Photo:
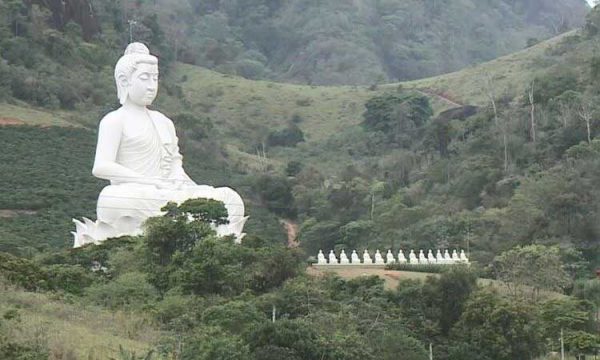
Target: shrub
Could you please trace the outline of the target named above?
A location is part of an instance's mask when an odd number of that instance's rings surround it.
[[[45,290],[49,289],[48,274],[44,269],[32,261],[14,256],[12,255],[0,252],[0,274],[9,281],[14,284],[29,290],[35,291],[40,290]]]
[[[283,130],[273,131],[268,135],[267,140],[267,144],[270,146],[275,146],[294,147],[299,143],[305,141],[304,134],[300,128],[293,123]]]
[[[405,264],[396,263],[394,264],[386,265],[386,270],[408,271],[412,272],[435,273],[442,273],[448,270],[451,265],[426,264],[409,264],[405,263]]]
[[[97,284],[90,287],[85,290],[85,295],[89,301],[101,305],[114,309],[133,306],[138,308],[145,304],[154,300],[158,295],[156,289],[148,283],[146,274],[138,272],[130,272],[123,275],[114,280],[104,284]]]

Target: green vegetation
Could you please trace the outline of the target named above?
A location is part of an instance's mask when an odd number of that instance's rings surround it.
[[[39,255],[33,261],[2,254],[0,302],[0,351],[10,358],[104,358],[117,356],[124,359],[188,359],[358,359],[396,359],[399,352],[414,359],[427,359],[427,345],[432,343],[439,358],[447,359],[513,359],[526,352],[532,358],[546,354],[556,348],[557,332],[563,331],[566,349],[573,354],[593,354],[597,351],[599,323],[592,318],[597,292],[585,290],[580,298],[539,296],[534,299],[477,284],[477,273],[468,266],[453,266],[437,276],[419,280],[402,280],[396,289],[385,290],[383,279],[369,275],[346,281],[335,275],[312,277],[305,274],[300,250],[270,244],[257,237],[251,237],[238,246],[229,238],[217,238],[209,224],[223,220],[223,204],[197,198],[181,206],[170,204],[166,215],[149,219],[146,234],[140,237],[111,239],[99,245]],[[505,255],[531,260],[531,252],[553,257],[555,249],[539,246],[528,251],[518,249]],[[22,292],[14,284],[36,284],[37,294]],[[545,269],[538,269],[531,272],[531,277],[542,276]],[[554,285],[542,283],[539,287],[548,290]]]

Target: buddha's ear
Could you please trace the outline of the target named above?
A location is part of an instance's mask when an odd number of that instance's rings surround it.
[[[122,106],[126,102],[128,95],[129,80],[128,78],[125,74],[120,74],[117,78],[117,89],[119,101]]]
[[[117,79],[119,87],[126,88],[129,86],[129,81],[128,77],[124,74],[120,74]]]

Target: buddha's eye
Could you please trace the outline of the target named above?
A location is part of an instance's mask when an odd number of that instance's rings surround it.
[[[157,74],[153,76],[153,79],[154,81],[158,81],[159,79],[159,75]]]
[[[140,74],[138,78],[141,80],[148,80],[150,79],[150,75],[146,73],[142,73],[144,74]]]

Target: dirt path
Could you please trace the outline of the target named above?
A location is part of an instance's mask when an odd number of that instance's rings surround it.
[[[430,97],[436,97],[440,99],[444,102],[453,107],[462,107],[465,105],[460,103],[459,103],[449,98],[443,94],[439,94],[434,92],[430,90],[422,90],[416,89],[414,90],[422,95]]]
[[[291,220],[287,219],[281,219],[280,221],[286,231],[287,235],[288,243],[288,247],[293,248],[298,247],[299,243],[297,239],[298,232],[298,228],[299,228],[298,224]]]

